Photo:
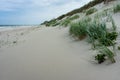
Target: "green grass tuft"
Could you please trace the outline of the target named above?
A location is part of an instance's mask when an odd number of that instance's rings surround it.
[[[86,37],[87,33],[88,21],[89,23],[90,18],[85,18],[87,19],[80,20],[79,22],[73,23],[70,25],[70,31],[69,29],[70,34],[79,38],[80,39],[84,39]]]
[[[56,24],[57,21],[54,19],[50,21],[45,23],[46,26],[54,26],[52,25]]]
[[[97,60],[100,65],[102,63],[106,60],[105,57],[107,55],[103,54],[98,54],[95,56],[95,60]]]
[[[90,23],[88,30],[87,28],[87,33],[95,49],[95,43],[96,39],[99,43],[100,44],[101,44],[105,46],[110,46],[114,45],[114,39],[115,41],[118,35],[118,33],[114,31],[112,32],[111,32],[107,30],[105,22],[99,23],[101,22],[91,22],[91,25]]]
[[[68,16],[65,20],[61,21],[61,26],[67,27],[71,22],[71,21],[79,18],[79,15],[74,15],[76,16],[69,17]]]
[[[112,51],[105,46],[104,45],[100,51],[100,53],[105,54],[109,60],[113,63],[115,63],[114,55],[115,55]]]
[[[95,49],[95,41],[98,40],[99,42],[99,39],[103,40],[103,38],[105,35],[107,31],[105,23],[95,22],[96,21],[92,22],[91,21],[91,25],[90,23],[88,30],[87,28],[87,33],[89,37],[90,41],[90,43],[91,41],[93,46]]]
[[[89,9],[86,11],[86,15],[89,15],[97,11],[97,9],[96,8],[93,8]]]
[[[61,21],[61,24],[59,25],[66,27],[71,23],[71,20],[68,18],[64,19],[66,20]]]
[[[69,17],[70,20],[74,20],[79,18],[79,15],[75,15],[71,17]]]
[[[120,12],[120,4],[119,4],[115,6],[114,9],[114,13]]]

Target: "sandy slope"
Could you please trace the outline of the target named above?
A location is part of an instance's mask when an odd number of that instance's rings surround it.
[[[1,48],[0,51],[0,80],[120,80],[119,73],[120,75],[120,67],[118,62],[115,64],[109,65],[111,66],[104,64],[98,65],[90,61],[94,58],[91,58],[94,51],[90,50],[90,45],[84,41],[77,41],[71,38],[68,33],[68,28],[61,28],[63,29],[55,28],[47,28],[43,27],[33,31],[30,33],[24,36],[23,38],[27,39],[26,40],[25,42],[16,46],[11,47],[7,48]]]

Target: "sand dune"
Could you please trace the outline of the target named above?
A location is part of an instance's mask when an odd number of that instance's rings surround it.
[[[0,34],[0,80],[120,80],[120,50],[117,49],[118,46],[120,46],[120,35],[118,35],[118,37],[116,41],[116,55],[118,56],[115,56],[116,63],[112,64],[110,64],[107,62],[105,62],[101,64],[97,64],[94,59],[95,54],[99,53],[98,52],[97,50],[92,50],[91,48],[91,44],[87,43],[87,41],[85,40],[79,41],[69,35],[69,27],[64,28],[59,26],[60,27],[50,27],[43,26],[39,27],[28,27],[10,30],[5,30],[1,29]],[[99,12],[105,9],[113,7],[115,5],[120,2],[119,0],[115,1],[117,2],[112,2],[108,5],[104,5],[103,3],[100,4],[95,6],[99,11],[97,12]],[[113,18],[117,27],[117,31],[119,34],[120,30],[120,13],[117,13],[112,15]],[[86,16],[83,12],[82,14],[78,14],[82,17]],[[91,17],[94,17],[95,14],[92,14]]]
[[[87,42],[83,41],[77,41],[70,37],[68,33],[68,28],[63,28],[61,29],[57,27],[55,28],[50,27],[50,28],[43,27],[38,29],[37,29],[26,35],[23,35],[23,37],[21,37],[25,39],[25,42],[15,46],[7,48],[1,48],[0,51],[0,66],[1,64],[0,71],[0,80],[119,80],[119,66],[115,66],[116,64],[110,66],[106,65],[98,65],[91,61],[93,59],[92,57],[94,53],[95,52],[91,50],[90,51],[91,47]]]

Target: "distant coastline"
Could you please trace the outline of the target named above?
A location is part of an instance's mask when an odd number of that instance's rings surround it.
[[[18,28],[25,28],[37,26],[39,25],[0,25],[0,32],[3,31],[12,30]]]
[[[17,25],[12,25],[6,24],[8,25],[0,25],[0,27],[4,27],[7,26],[5,27],[14,26],[18,26],[16,27],[23,26],[38,26],[40,24],[24,24],[26,25],[22,24],[17,24],[19,25],[15,24]]]

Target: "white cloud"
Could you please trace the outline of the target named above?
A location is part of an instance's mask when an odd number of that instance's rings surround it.
[[[57,4],[59,4],[63,5],[69,3],[74,2],[78,3],[76,2],[80,3],[84,3],[89,1],[91,0],[0,0],[0,11],[3,10],[3,11],[10,10],[16,10],[14,9],[29,7],[27,8],[32,7],[44,7],[53,6]]]
[[[25,2],[25,0],[16,0],[18,1],[12,0],[0,0],[0,11],[12,11],[18,8],[22,7]]]
[[[48,6],[58,1],[59,0],[31,0],[32,5],[39,6],[44,6],[42,7]]]
[[[89,2],[91,0],[0,0],[0,9],[1,13],[3,11],[7,11],[9,12],[5,12],[8,13],[10,12],[8,11],[12,11],[15,14],[17,10],[18,11],[22,11],[24,13],[20,14],[22,13],[17,13],[17,15],[13,15],[12,16],[12,17],[11,16],[11,14],[7,14],[9,15],[7,16],[8,17],[4,16],[2,17],[6,17],[6,18],[5,18],[7,22],[7,18],[9,18],[14,18],[10,21],[12,22],[28,24],[26,23],[39,23],[45,20],[48,20],[59,16],[68,12],[72,10],[80,7]],[[16,22],[17,21],[19,22]]]
[[[21,18],[25,18],[23,19],[27,21],[28,20],[36,21],[38,19],[44,21],[42,20],[46,20],[50,19],[55,18],[70,11],[76,8],[78,8],[82,5],[78,2],[73,1],[68,3],[67,3],[63,5],[57,6],[58,5],[53,5],[43,9],[45,10],[43,11],[38,10],[36,11],[37,10],[31,11],[29,11],[22,16],[21,17]]]

